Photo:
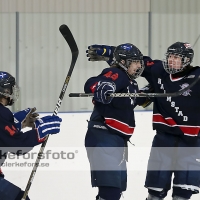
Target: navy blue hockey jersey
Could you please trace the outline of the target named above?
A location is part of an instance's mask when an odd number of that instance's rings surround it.
[[[173,134],[180,135],[193,136],[191,137],[197,136],[200,130],[200,82],[199,82],[189,90],[185,92],[181,95],[176,97],[160,97],[154,99],[153,118],[153,129],[162,131]],[[192,68],[185,76],[173,78],[173,75],[168,74],[163,67],[162,60],[152,60],[151,58],[144,56],[145,65],[145,69],[142,75],[144,77],[151,83],[156,93],[169,93],[176,92],[186,87],[194,81],[200,74],[200,68],[196,67]]]
[[[19,151],[16,151],[22,147],[27,147],[21,151],[23,152],[25,150],[26,152],[29,151],[35,146],[39,144],[44,141],[44,139],[40,140],[38,137],[38,133],[36,129],[33,129],[24,133],[18,130],[15,125],[14,120],[13,114],[8,108],[4,106],[0,103],[0,166],[1,166],[6,158],[7,151],[8,152],[12,152],[18,154]]]
[[[117,134],[127,139],[131,137],[133,133],[135,126],[134,112],[133,110],[136,105],[141,105],[147,99],[141,98],[137,98],[118,97],[113,99],[110,104],[103,104],[99,102],[95,102],[95,108],[98,112],[103,118],[106,126],[111,133]],[[130,80],[125,71],[118,68],[107,68],[102,71],[102,73],[96,77],[92,77],[87,80],[84,87],[85,93],[90,93],[95,91],[98,81],[113,81],[116,85],[116,93],[128,93],[126,92],[134,93],[138,93],[138,86],[136,80]]]

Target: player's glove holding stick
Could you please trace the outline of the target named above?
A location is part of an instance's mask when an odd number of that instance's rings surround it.
[[[153,93],[154,92],[154,88],[149,84],[145,86],[139,90],[141,93]],[[151,97],[147,97],[145,102],[144,102],[139,106],[143,106],[141,107],[145,108],[151,104],[154,100],[154,98],[153,97],[149,98]],[[137,99],[140,100],[140,99],[141,98]]]
[[[60,132],[60,128],[62,120],[59,116],[54,116],[54,115],[52,116],[45,116],[36,120],[34,124],[35,124],[35,128],[37,129],[38,135],[38,136],[40,140],[45,138],[47,135],[52,134],[56,134]]]
[[[97,84],[96,88],[94,92],[94,100],[95,100],[104,104],[108,104],[112,101],[113,97],[108,97],[107,95],[111,93],[114,93],[116,89],[116,86],[114,82],[108,82],[104,81],[106,82],[99,81]]]
[[[86,50],[86,56],[87,56],[89,61],[105,61],[110,65],[112,65],[113,59],[113,53],[116,47],[114,46],[103,45],[99,45],[95,44],[95,45],[88,46],[88,50]]]

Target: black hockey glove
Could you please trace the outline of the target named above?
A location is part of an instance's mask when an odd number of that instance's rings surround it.
[[[154,92],[154,88],[149,84],[139,90],[141,93],[153,93]],[[139,106],[143,106],[141,107],[145,108],[150,105],[153,101],[153,98],[147,97],[145,102],[141,105]]]
[[[116,89],[116,86],[114,82],[105,82],[99,81],[94,92],[94,100],[95,100],[104,104],[108,104],[112,101],[113,97],[108,97],[106,96],[110,93],[114,93]]]
[[[86,56],[87,56],[89,61],[105,61],[110,65],[112,65],[113,61],[113,53],[116,47],[112,46],[104,45],[99,45],[95,44],[95,45],[88,46],[88,50],[86,50]]]

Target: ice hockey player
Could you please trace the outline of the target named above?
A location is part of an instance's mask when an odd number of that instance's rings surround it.
[[[7,153],[10,152],[16,154],[26,153],[31,150],[35,146],[41,144],[45,139],[48,134],[56,134],[60,132],[60,125],[62,120],[57,116],[47,116],[37,119],[38,115],[35,111],[35,108],[30,109],[30,108],[20,111],[14,114],[6,107],[11,105],[18,99],[19,95],[19,89],[15,82],[15,78],[7,72],[0,71],[0,166],[2,166],[7,157]],[[23,195],[23,191],[18,187],[5,179],[4,180],[4,175],[0,169],[0,200],[21,200]],[[34,127],[29,131],[22,133],[21,129],[27,127]],[[29,200],[29,196],[25,199]]]
[[[193,194],[199,193],[200,181],[199,149],[200,145],[200,136],[199,132],[200,120],[199,104],[200,98],[199,92],[200,82],[199,82],[189,90],[177,97],[157,98],[154,99],[153,117],[153,129],[157,131],[153,141],[149,160],[145,186],[148,190],[149,194],[147,200],[162,200],[166,197],[168,192],[171,188],[172,175],[174,175],[172,196],[173,200],[189,200]],[[156,93],[169,93],[178,91],[192,83],[200,74],[200,68],[191,66],[192,60],[193,62],[194,52],[190,44],[186,42],[176,42],[167,48],[164,60],[153,60],[149,57],[144,56],[144,60],[145,68],[141,76],[145,77],[150,83]],[[106,60],[110,64],[113,60],[113,55],[112,53],[115,48],[113,46],[99,45],[93,45],[96,47],[90,46],[89,47],[88,55],[92,61]],[[101,55],[103,51],[105,55]],[[92,48],[92,53],[90,52]]]
[[[85,139],[85,144],[87,151],[87,153],[91,168],[91,177],[92,187],[98,187],[98,194],[96,197],[97,200],[119,200],[122,192],[126,190],[127,180],[127,171],[126,167],[127,153],[127,142],[132,135],[135,127],[134,111],[133,110],[136,105],[141,105],[146,102],[146,98],[115,98],[107,97],[108,94],[116,92],[123,93],[132,92],[130,93],[135,93],[139,92],[137,83],[135,79],[140,76],[144,69],[143,56],[139,49],[131,44],[127,43],[117,46],[114,52],[114,61],[111,66],[111,68],[106,68],[97,76],[89,78],[86,82],[84,87],[85,93],[94,93],[93,104],[94,102],[94,109],[91,115]]]

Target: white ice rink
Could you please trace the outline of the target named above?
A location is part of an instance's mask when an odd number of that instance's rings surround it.
[[[29,192],[29,197],[33,200],[94,200],[97,193],[97,188],[91,188],[90,181],[90,176],[89,165],[84,147],[84,139],[87,128],[87,124],[86,120],[89,119],[90,113],[68,113],[58,115],[63,118],[63,121],[60,134],[50,136],[45,150],[50,150],[51,152],[59,152],[62,150],[69,153],[68,155],[70,159],[54,159],[41,160],[41,163],[49,162],[50,166],[48,167],[39,167],[36,174],[32,185]],[[129,144],[128,179],[128,184],[127,191],[123,193],[122,200],[144,200],[147,196],[147,190],[144,185],[147,161],[152,140],[154,134],[151,123],[152,116],[152,112],[135,112],[136,122],[136,128],[134,134],[131,139],[131,141],[135,146]],[[24,189],[31,173],[32,167],[8,167],[4,166],[2,169],[7,179],[20,187]],[[35,160],[21,159],[16,162],[35,162]],[[200,194],[192,196],[191,200],[200,200]],[[168,200],[172,199],[171,196],[171,191],[165,199]],[[35,148],[30,152],[38,152],[39,147]],[[16,160],[7,160],[7,162],[15,162]],[[39,114],[42,116],[45,114]],[[71,159],[74,155],[74,159]],[[55,158],[57,158],[55,153]]]

